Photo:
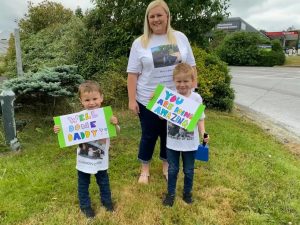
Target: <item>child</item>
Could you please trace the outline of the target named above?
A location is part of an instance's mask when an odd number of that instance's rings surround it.
[[[80,144],[77,149],[77,163],[76,168],[78,171],[78,195],[80,206],[81,211],[85,214],[86,217],[91,218],[95,216],[94,210],[92,209],[89,195],[89,190],[90,178],[91,174],[95,174],[96,180],[99,187],[102,205],[106,208],[107,211],[113,211],[114,208],[111,197],[111,193],[108,174],[107,172],[108,166],[108,151],[110,143],[110,139],[108,137],[107,139],[103,139],[86,143]],[[80,84],[78,92],[79,94],[80,101],[83,106],[83,108],[89,110],[93,109],[100,108],[103,101],[103,95],[102,91],[99,86],[99,84],[93,81],[85,81],[84,83]],[[118,131],[120,130],[118,123],[118,119],[113,115],[110,120],[112,124],[116,125]],[[56,124],[54,127],[54,132],[57,133],[62,129]]]
[[[168,206],[173,206],[174,202],[177,178],[179,170],[179,162],[180,154],[182,155],[184,178],[184,182],[183,199],[186,203],[191,204],[192,202],[192,191],[194,171],[194,165],[195,159],[194,154],[198,147],[199,143],[199,132],[203,138],[205,132],[204,119],[204,113],[193,132],[188,132],[184,129],[167,121],[167,158],[169,166],[168,169],[168,192],[163,201],[163,205]],[[179,63],[175,68],[173,72],[173,79],[178,93],[195,101],[202,104],[202,99],[200,95],[191,91],[193,90],[194,74],[193,76],[194,71],[192,67],[188,64],[184,63]],[[205,138],[204,141],[207,142],[209,138]]]

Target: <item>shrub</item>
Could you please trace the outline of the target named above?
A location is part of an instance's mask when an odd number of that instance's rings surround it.
[[[260,51],[259,55],[258,56],[259,60],[257,65],[260,66],[271,66],[269,67],[276,65],[283,65],[285,61],[285,56],[283,52],[273,51],[273,50],[271,51]]]
[[[236,32],[226,36],[224,40],[217,50],[217,53],[223,61],[227,62],[229,65],[250,66],[268,66],[281,65],[285,62],[285,57],[280,44],[279,40],[272,41],[272,50],[268,51],[259,48],[259,45],[264,44],[270,44],[269,40],[264,38],[257,33],[243,32]]]
[[[108,64],[108,66],[109,70],[101,74],[97,74],[95,77],[95,81],[96,80],[100,83],[104,93],[104,101],[106,105],[110,105],[119,107],[123,108],[127,108],[128,101],[127,90],[127,75],[126,70],[128,58],[126,57],[121,57],[119,58],[114,60],[110,60]]]
[[[77,66],[60,66],[58,67],[50,68],[46,68],[36,73],[28,73],[21,77],[14,78],[6,81],[2,84],[4,89],[10,88],[15,92],[17,99],[17,103],[24,103],[24,105],[29,105],[35,108],[42,106],[46,111],[50,111],[54,110],[56,99],[60,100],[66,97],[74,96],[77,91],[77,87],[83,80],[82,76],[77,73]]]
[[[193,47],[193,52],[196,60],[198,75],[198,88],[199,92],[204,99],[204,103],[207,107],[217,109],[223,111],[231,111],[233,106],[234,95],[234,91],[230,86],[231,78],[226,64],[220,60],[217,56],[207,53],[203,50],[197,47]]]
[[[222,43],[218,48],[217,52],[221,59],[226,62],[230,65],[246,65],[250,66],[257,65],[258,56],[259,52],[259,48],[258,45],[267,41],[262,38],[259,34],[250,32],[234,32],[233,34],[227,35]]]

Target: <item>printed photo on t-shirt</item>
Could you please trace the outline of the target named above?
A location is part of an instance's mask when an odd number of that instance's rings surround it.
[[[105,154],[105,143],[102,143],[98,141],[95,142],[83,143],[79,145],[80,150],[79,151],[79,155],[86,158],[95,159],[103,159],[103,158]]]
[[[154,67],[155,68],[165,67],[175,65],[182,62],[182,58],[177,45],[161,45],[156,47],[151,48],[152,55],[153,59]]]
[[[174,124],[170,123],[168,123],[168,137],[173,138],[171,139],[182,140],[193,140],[194,138],[194,131],[190,132],[189,132],[185,129]]]

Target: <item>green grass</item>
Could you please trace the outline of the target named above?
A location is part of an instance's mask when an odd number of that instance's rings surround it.
[[[286,60],[284,66],[300,66],[300,56],[286,56]]]
[[[137,149],[140,133],[138,119],[126,111],[117,111],[116,114],[121,122],[121,134],[112,140],[110,155],[110,167],[109,171],[113,197],[116,204],[116,212],[108,213],[100,206],[99,193],[95,180],[92,180],[90,190],[92,202],[97,214],[96,218],[88,224],[154,224],[243,225],[275,225],[292,223],[294,225],[300,223],[300,167],[299,158],[291,153],[283,146],[257,126],[237,115],[211,111],[207,112],[206,126],[211,138],[210,147],[210,159],[208,163],[196,161],[194,188],[194,205],[187,205],[182,201],[181,196],[183,185],[183,175],[180,171],[175,205],[171,208],[162,206],[162,198],[166,190],[166,183],[163,178],[157,148],[151,167],[150,185],[146,186],[137,185],[140,164],[137,160]],[[39,121],[31,117],[30,122],[18,135],[23,147],[22,151],[18,153],[10,152],[1,145],[0,162],[0,224],[32,224],[36,225],[87,224],[88,222],[79,211],[77,196],[77,178],[75,166],[75,147],[59,149],[56,136],[52,132],[52,125],[51,118],[46,118]],[[17,115],[20,119],[28,118],[28,115]]]

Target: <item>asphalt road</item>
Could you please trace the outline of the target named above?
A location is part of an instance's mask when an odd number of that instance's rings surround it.
[[[230,72],[232,76],[232,86],[235,91],[235,103],[241,106],[249,109],[268,118],[278,125],[284,128],[299,137],[300,137],[300,68],[284,67],[230,67]]]

